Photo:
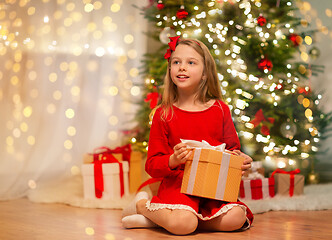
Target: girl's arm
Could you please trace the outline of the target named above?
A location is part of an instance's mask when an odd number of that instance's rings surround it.
[[[173,149],[169,146],[168,141],[168,135],[167,126],[166,122],[161,120],[161,113],[160,109],[157,109],[154,115],[150,131],[148,151],[147,156],[147,160],[145,166],[146,171],[151,177],[158,178],[167,176],[174,172],[169,166],[169,161],[170,157],[173,153]]]

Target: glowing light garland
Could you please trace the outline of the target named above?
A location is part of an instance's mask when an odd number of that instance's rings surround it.
[[[293,34],[295,31],[290,23],[285,23],[283,27],[272,22],[263,27],[256,25],[256,20],[255,15],[252,11],[252,6],[259,8],[262,6],[261,1],[237,0],[232,3],[236,2],[246,18],[242,25],[231,20],[227,23],[208,23],[205,33],[202,24],[209,17],[224,14],[214,0],[207,3],[209,10],[205,11],[203,7],[194,6],[193,9],[197,12],[187,21],[178,21],[175,16],[162,18],[160,14],[156,15],[158,27],[170,25],[181,26],[182,30],[179,30],[175,33],[184,37],[203,37],[212,47],[212,52],[217,56],[216,61],[218,65],[219,61],[218,57],[223,58],[225,71],[224,73],[217,73],[221,82],[223,95],[227,96],[226,90],[229,85],[227,79],[231,78],[253,83],[253,89],[262,92],[257,94],[267,94],[265,91],[270,91],[267,97],[274,107],[278,107],[283,99],[282,95],[289,96],[298,92],[300,87],[298,78],[293,73],[294,69],[291,63],[286,65],[288,72],[280,74],[276,73],[270,73],[269,69],[264,69],[265,76],[259,77],[247,73],[248,67],[245,62],[240,56],[242,49],[247,43],[246,39],[235,36],[229,39],[229,29],[235,27],[239,32],[246,28],[254,29],[263,49],[272,44],[277,48],[286,40],[288,35]],[[227,97],[225,101],[230,104],[232,102],[234,106],[230,106],[235,115],[236,120],[243,123],[248,130],[240,130],[239,135],[250,140],[255,136],[251,133],[253,127],[250,123],[250,117],[244,114],[249,105],[244,99],[252,99],[253,95],[248,92],[241,89],[235,89],[235,95],[231,98]],[[266,161],[271,161],[274,153],[280,153],[285,156],[293,153],[299,150],[300,141],[297,139],[292,139],[294,144],[288,144],[284,146],[275,146],[275,141],[270,135],[264,136],[258,133],[255,140],[260,143],[264,143],[263,150],[267,154]],[[312,143],[310,140],[304,140],[304,145],[309,146],[303,149],[300,155],[303,159],[308,159],[310,151],[317,152],[317,147],[313,144],[319,142],[319,133],[316,127],[309,125],[305,128],[313,136],[317,136]],[[304,44],[308,46],[312,45],[312,39],[310,35],[300,38],[299,48],[301,53],[299,56],[305,62],[309,62],[309,56],[306,52],[307,50]],[[320,96],[318,96],[318,100],[310,101],[310,104],[299,102],[305,109],[304,113],[309,123],[313,122],[312,109],[313,105],[318,105]],[[277,166],[282,167],[289,165],[294,166],[296,163],[291,157],[289,161],[280,160]],[[305,65],[300,65],[299,70],[304,75],[309,69]],[[293,2],[289,1],[285,4],[291,8]],[[308,9],[308,3],[304,2],[304,6]],[[306,91],[310,90],[309,86],[305,86]],[[289,16],[293,16],[294,12],[289,12]],[[227,50],[219,46],[228,46]],[[224,0],[224,5],[229,1]],[[307,22],[303,22],[304,27]],[[248,40],[252,37],[248,35]]]

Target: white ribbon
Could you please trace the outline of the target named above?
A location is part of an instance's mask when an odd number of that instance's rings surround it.
[[[268,178],[264,178],[263,180],[262,178],[262,195],[263,199],[265,199],[269,197],[269,180]]]
[[[208,149],[216,150],[222,152],[226,151],[225,150],[226,144],[224,143],[220,145],[216,146],[212,146],[207,142],[204,140],[201,141],[201,142],[193,140],[190,140],[180,139],[183,144],[184,142],[187,146],[187,148],[191,149],[195,148]]]
[[[201,149],[197,149],[194,154],[192,165],[189,177],[187,189],[187,193],[192,194],[193,194],[194,185],[195,181],[196,174],[198,166],[200,154],[201,154]]]
[[[228,173],[229,166],[231,154],[223,154],[222,159],[222,163],[220,167],[219,175],[218,179],[216,192],[215,197],[218,199],[223,199],[224,197],[225,192],[226,188],[226,184]]]
[[[243,180],[243,184],[245,196],[243,197],[246,199],[252,199],[251,188],[250,180]]]

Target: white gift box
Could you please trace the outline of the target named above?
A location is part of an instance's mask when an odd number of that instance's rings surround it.
[[[121,198],[121,193],[120,174],[119,176],[120,170],[119,163],[103,163],[102,166],[104,189],[101,199],[105,200],[110,199],[117,199]],[[86,199],[97,199],[95,192],[94,166],[94,163],[84,164],[82,166],[83,183],[84,197]],[[123,168],[123,172],[124,196],[129,195],[129,189],[128,172],[129,168],[128,166],[128,162],[124,161],[122,164]]]

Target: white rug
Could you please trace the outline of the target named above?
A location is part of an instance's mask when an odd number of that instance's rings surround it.
[[[83,194],[83,181],[81,176],[77,176],[72,178],[61,181],[62,182],[49,183],[32,190],[30,190],[27,196],[29,200],[34,202],[45,203],[62,203],[67,204],[72,206],[88,208],[97,208],[118,209],[122,209],[128,205],[132,199],[133,199],[134,195],[127,196],[120,199],[105,200],[101,199],[84,199]]]
[[[98,199],[94,200],[83,199],[83,185],[81,176],[76,177],[64,181],[46,185],[30,191],[28,194],[28,198],[33,202],[46,203],[62,203],[77,207],[92,208],[118,209],[122,209],[127,206],[134,196],[134,194],[120,199],[108,200]],[[275,196],[274,198],[262,200],[258,200],[244,201],[252,211],[254,213],[263,213],[268,211],[295,210],[319,210],[332,209],[332,183],[325,184],[309,185],[304,187],[304,195],[292,197],[293,198],[282,196]]]
[[[310,185],[304,186],[304,194],[300,196],[289,197],[285,196],[280,196],[276,195],[274,198],[262,200],[258,200],[244,201],[247,206],[251,209],[253,213],[262,213],[270,211],[279,211],[283,210],[287,211],[300,210],[321,210],[332,209],[332,183],[324,184]]]

